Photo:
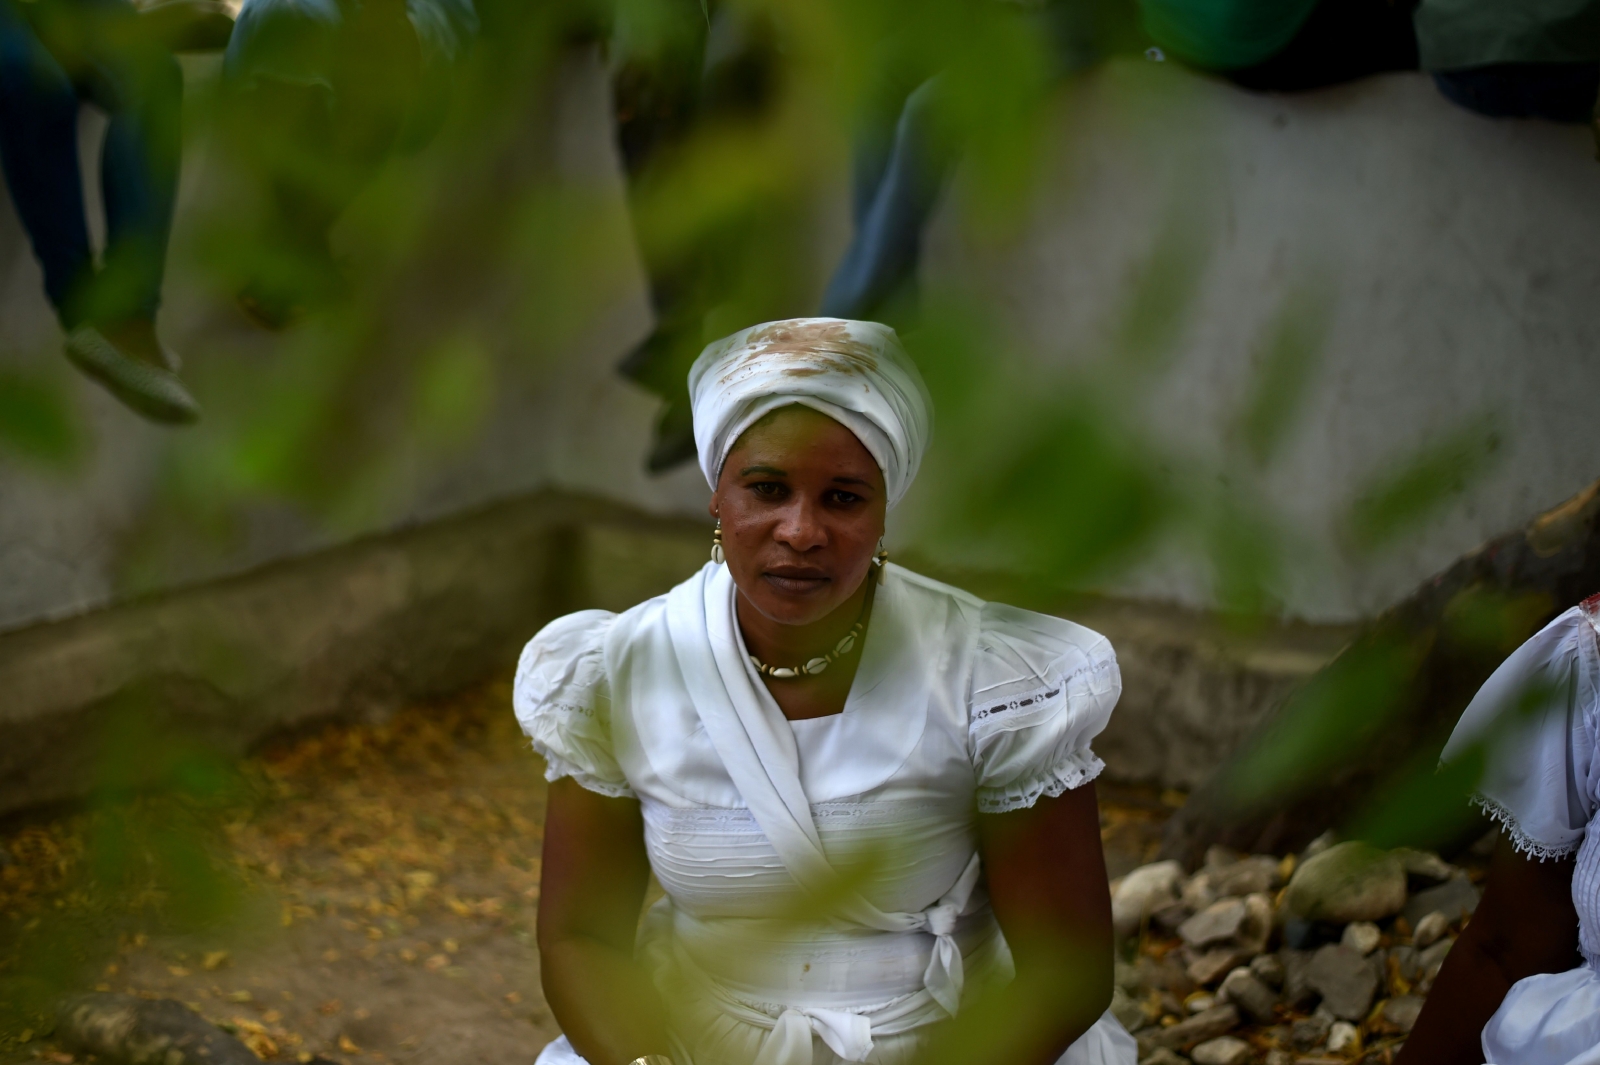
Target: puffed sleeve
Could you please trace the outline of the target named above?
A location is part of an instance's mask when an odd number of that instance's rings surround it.
[[[1596,809],[1595,724],[1600,653],[1590,615],[1581,605],[1562,614],[1508,657],[1471,700],[1440,757],[1449,764],[1482,752],[1485,765],[1475,798],[1479,806],[1502,824],[1517,849],[1542,860],[1576,852]]]
[[[567,615],[550,623],[525,646],[518,664],[513,691],[513,705],[519,723],[547,764],[546,777],[551,782],[568,776],[588,790],[610,797],[632,797],[633,793],[614,755],[611,737],[609,688],[604,665],[604,640],[616,616],[608,611],[590,610]]]
[[[980,812],[997,813],[1030,807],[1042,796],[1054,797],[1095,778],[1105,766],[1090,748],[1090,741],[1104,728],[1121,692],[1120,674],[1111,645],[1103,636],[1075,623],[991,602],[983,607],[976,647],[970,701],[970,748],[977,776],[977,799]]]

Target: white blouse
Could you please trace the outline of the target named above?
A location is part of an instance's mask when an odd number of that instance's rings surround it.
[[[1576,854],[1571,893],[1579,919],[1579,945],[1586,964],[1565,973],[1536,975],[1515,983],[1482,1033],[1485,1061],[1491,1065],[1589,1065],[1600,1060],[1600,831],[1592,831],[1600,806],[1600,759],[1595,756],[1600,717],[1600,646],[1597,642],[1598,596],[1562,614],[1513,653],[1482,687],[1464,712],[1442,755],[1445,761],[1457,760],[1481,745],[1489,754],[1476,801],[1502,825],[1515,847],[1541,861]]]
[[[954,1011],[978,981],[1010,978],[1010,959],[979,878],[975,814],[1022,809],[1094,778],[1104,766],[1090,749],[1121,693],[1115,656],[1107,639],[1073,622],[994,604],[891,565],[877,596],[854,682],[841,714],[801,721],[785,720],[750,663],[733,618],[733,586],[725,567],[709,565],[683,586],[619,615],[592,610],[557,619],[527,644],[513,689],[517,717],[546,763],[548,780],[570,777],[591,791],[641,802],[649,861],[667,896],[647,923],[645,949],[673,1006],[683,1063],[900,1062],[914,1054],[918,1030]],[[1132,1063],[1133,1041],[1108,1015],[1063,1061]],[[837,875],[855,901],[848,920],[807,917],[799,881]],[[562,1039],[540,1061],[577,1062]],[[687,620],[703,601],[706,649]],[[738,705],[718,718],[709,705],[721,699]]]

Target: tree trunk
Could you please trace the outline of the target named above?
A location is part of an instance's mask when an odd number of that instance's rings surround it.
[[[1553,617],[1600,590],[1600,480],[1520,530],[1503,535],[1467,555],[1362,628],[1348,648],[1294,693],[1186,803],[1167,825],[1161,854],[1195,868],[1210,844],[1263,854],[1297,850],[1328,828],[1345,826],[1400,774],[1430,769],[1466,704],[1507,655]],[[1266,775],[1279,782],[1265,789],[1250,784]]]

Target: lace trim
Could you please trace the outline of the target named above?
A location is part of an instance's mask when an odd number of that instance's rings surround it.
[[[1554,846],[1535,840],[1522,830],[1514,814],[1496,801],[1481,795],[1475,795],[1471,800],[1493,820],[1501,825],[1517,851],[1537,859],[1542,863],[1547,860],[1557,860],[1575,853],[1581,845],[1581,840],[1566,846]]]
[[[533,749],[546,761],[545,780],[550,783],[565,778],[570,778],[589,791],[611,798],[635,798],[635,794],[627,784],[615,784],[604,780],[561,756],[537,740],[532,740]]]
[[[1089,750],[1073,753],[1062,763],[1041,776],[1024,783],[997,788],[979,788],[977,792],[978,812],[988,814],[1009,812],[1033,807],[1041,798],[1055,798],[1069,790],[1073,790],[1099,777],[1106,764]]]
[[[968,730],[976,732],[982,723],[1032,707],[1036,707],[1063,697],[1075,683],[1117,669],[1115,659],[1103,659],[1086,664],[1063,676],[1058,680],[1019,694],[1009,699],[985,703],[973,708]]]

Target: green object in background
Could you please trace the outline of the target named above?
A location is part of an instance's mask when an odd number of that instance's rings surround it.
[[[1287,45],[1314,9],[1317,0],[1140,0],[1144,28],[1154,42],[1166,52],[1193,65],[1212,70],[1232,70],[1253,66],[1270,58]]]
[[[67,400],[58,384],[46,378],[39,378],[6,371],[0,373],[0,456],[13,455],[49,465],[66,465],[76,458],[80,450],[80,434]]]

